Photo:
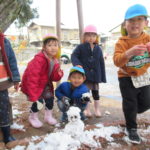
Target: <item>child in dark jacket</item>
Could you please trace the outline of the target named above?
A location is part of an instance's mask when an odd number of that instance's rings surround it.
[[[101,114],[99,107],[99,83],[104,82],[105,84],[106,80],[105,69],[104,60],[103,56],[102,51],[98,44],[98,38],[96,26],[90,25],[86,27],[85,26],[83,37],[83,43],[77,46],[73,53],[72,52],[71,60],[73,65],[76,66],[83,68],[85,70],[86,80],[85,84],[87,85],[92,92],[92,95],[94,100],[95,116],[100,118]],[[92,115],[90,109],[90,104],[89,102],[85,112],[87,117],[91,117]]]
[[[12,115],[12,108],[11,104],[9,100],[8,92],[8,88],[9,88],[14,85],[14,88],[18,91],[19,88],[20,76],[18,71],[16,58],[10,43],[4,36],[1,32],[0,35],[0,126],[3,136],[3,140],[6,145],[7,143],[15,140],[15,138],[11,136],[10,131],[10,125],[11,125],[13,120]]]
[[[67,115],[66,111],[70,108],[69,107],[73,105],[79,107],[81,110],[81,119],[84,120],[85,120],[85,115],[84,117],[83,111],[84,111],[86,107],[88,102],[90,101],[89,94],[89,90],[85,84],[82,83],[86,80],[84,69],[76,66],[71,68],[70,73],[68,79],[71,82],[64,82],[59,85],[55,91],[55,94],[58,100],[58,106],[61,112],[62,112],[62,116],[61,121],[67,121]]]
[[[43,123],[39,120],[38,115],[39,110],[42,109],[43,104],[45,101],[45,112],[44,121],[51,125],[55,125],[57,122],[55,118],[53,117],[52,113],[54,98],[54,89],[52,81],[58,81],[62,78],[63,74],[63,72],[60,68],[60,66],[57,58],[59,53],[59,48],[58,39],[55,35],[49,34],[44,37],[43,42],[43,48],[29,63],[23,75],[21,87],[22,92],[26,94],[27,96],[29,101],[33,102],[31,108],[29,119],[30,124],[35,128],[39,128],[42,127]]]

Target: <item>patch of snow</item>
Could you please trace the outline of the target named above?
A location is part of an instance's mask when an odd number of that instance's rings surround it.
[[[105,111],[104,114],[105,115],[109,115],[112,114],[108,111]]]
[[[14,119],[18,117],[18,115],[22,114],[22,112],[18,111],[18,110],[13,108],[12,110],[13,112],[13,117]]]
[[[20,95],[19,92],[15,92],[13,93],[9,93],[9,97],[12,97],[13,98]]]
[[[24,150],[25,148],[25,146],[18,146],[20,145],[17,146],[11,150]]]
[[[12,126],[11,124],[11,129],[16,129],[17,130],[24,131],[25,133],[24,125],[20,125],[15,122],[15,124],[14,122]]]
[[[92,148],[101,148],[101,143],[98,141],[100,140],[94,140],[100,138],[101,137],[105,138],[107,141],[112,142],[113,142],[113,137],[110,136],[113,134],[120,134],[118,133],[122,132],[122,128],[113,126],[105,127],[101,124],[97,124],[96,126],[98,127],[99,126],[100,128],[92,130],[85,130],[80,136],[76,137],[74,137],[69,134],[65,133],[63,129],[56,132],[51,133],[46,135],[46,137],[40,142],[36,144],[35,144],[32,142],[40,138],[38,136],[32,137],[32,139],[28,146],[27,146],[26,150],[37,150],[35,149],[46,150],[48,149],[53,150],[76,150],[80,148],[81,144],[84,144],[89,146]],[[118,146],[120,145],[115,145],[115,143],[111,143],[113,144],[111,145]],[[13,149],[16,150],[18,149]],[[76,132],[75,130],[74,132]],[[94,138],[95,136],[95,139]]]

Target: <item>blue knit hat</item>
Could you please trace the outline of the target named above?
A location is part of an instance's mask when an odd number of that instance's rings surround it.
[[[124,19],[127,20],[133,18],[137,16],[144,16],[148,17],[148,13],[146,8],[144,8],[146,7],[140,4],[136,4],[128,8],[125,14],[125,15]]]
[[[84,69],[76,66],[72,67],[70,70],[70,74],[73,72],[77,71],[78,72],[83,73],[81,74],[85,75],[85,73]]]

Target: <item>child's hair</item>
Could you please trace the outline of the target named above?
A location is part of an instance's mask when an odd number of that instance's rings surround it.
[[[48,34],[44,36],[43,39],[43,45],[45,45],[51,41],[58,41],[58,37],[54,34]]]
[[[45,45],[50,42],[52,41],[56,42],[54,41],[58,42],[58,40],[54,38],[49,38],[43,41],[43,45]]]
[[[58,37],[54,34],[48,34],[44,36],[43,39],[43,46],[44,46],[48,43],[52,41],[57,42],[58,42],[58,45],[59,43]],[[59,48],[58,52],[56,56],[57,59],[59,59],[61,55],[61,52],[60,45]]]
[[[75,66],[71,68],[70,71],[69,76],[68,76],[69,78],[72,74],[77,73],[81,74],[84,78],[85,77],[85,73],[84,69],[76,66]]]
[[[69,75],[70,78],[71,76],[72,75],[76,73],[77,73],[81,74],[84,78],[85,76],[86,75],[78,71],[73,71],[75,72],[71,72]]]

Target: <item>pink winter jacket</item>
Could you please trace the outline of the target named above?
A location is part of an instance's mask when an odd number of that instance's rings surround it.
[[[23,75],[22,80],[21,87],[21,91],[28,96],[28,99],[33,102],[37,101],[40,97],[44,89],[49,82],[51,87],[51,92],[54,93],[54,90],[52,81],[58,81],[62,78],[63,74],[63,72],[60,68],[60,66],[57,59],[54,60],[55,63],[52,71],[50,76],[49,78],[50,65],[50,61],[45,55],[43,52],[44,51],[41,51],[29,62],[27,67]]]

